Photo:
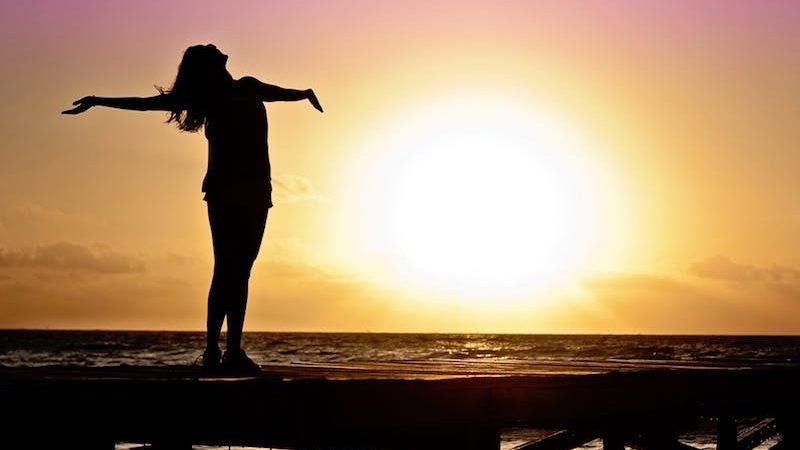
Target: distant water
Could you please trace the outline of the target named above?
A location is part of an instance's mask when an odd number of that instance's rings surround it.
[[[800,336],[644,336],[622,335],[514,335],[331,333],[247,333],[244,338],[244,346],[253,359],[262,364],[300,362],[331,363],[355,362],[432,361],[442,364],[486,363],[512,361],[516,364],[555,365],[567,368],[581,365],[602,366],[713,367],[737,368],[800,365]],[[0,365],[11,366],[73,365],[88,366],[188,364],[194,362],[204,348],[204,334],[196,332],[52,331],[0,330]],[[712,428],[683,435],[683,441],[701,449],[714,449]],[[527,430],[509,430],[504,434],[502,448],[506,450],[544,432]],[[585,446],[584,450],[603,448],[597,441]],[[117,444],[120,449],[137,447],[129,444]],[[758,448],[770,448],[771,441]]]
[[[450,362],[512,361],[536,363],[602,363],[692,365],[736,367],[791,365],[800,363],[800,336],[645,336],[623,335],[514,335],[336,333],[245,333],[243,346],[258,363],[388,361],[416,360]],[[75,365],[85,366],[191,364],[200,354],[204,346],[204,334],[199,332],[56,331],[0,330],[0,365],[12,366]]]

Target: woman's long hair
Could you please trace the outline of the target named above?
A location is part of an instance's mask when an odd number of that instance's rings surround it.
[[[205,123],[210,108],[214,102],[230,85],[232,79],[225,67],[225,56],[212,45],[196,45],[188,48],[184,53],[173,85],[170,89],[157,88],[163,94],[168,94],[174,97],[176,105],[180,105],[181,109],[171,111],[167,123],[175,122],[179,129],[183,131],[193,132],[199,130]]]

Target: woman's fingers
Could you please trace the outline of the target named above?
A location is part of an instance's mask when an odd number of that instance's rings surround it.
[[[314,108],[321,112],[324,112],[322,107],[318,99],[313,91],[311,91],[309,96],[309,100]]]
[[[79,105],[74,108],[68,110],[62,111],[62,114],[68,114],[73,115],[81,113],[89,109],[90,105],[86,103],[82,103],[80,100],[72,103],[75,105]]]

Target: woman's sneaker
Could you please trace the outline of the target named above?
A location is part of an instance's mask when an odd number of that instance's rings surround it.
[[[249,358],[242,349],[238,349],[234,350],[226,350],[222,357],[221,364],[222,370],[226,373],[244,375],[255,375],[261,373],[261,367]]]
[[[219,372],[221,369],[221,352],[219,348],[207,348],[204,352],[199,359],[200,359],[200,364],[204,372]]]

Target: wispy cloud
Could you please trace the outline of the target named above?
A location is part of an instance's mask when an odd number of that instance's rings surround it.
[[[41,269],[64,270],[81,270],[105,274],[115,274],[143,272],[145,268],[144,260],[115,251],[105,245],[83,245],[66,242],[60,242],[52,244],[39,245],[31,249],[0,249],[0,267],[21,267]]]
[[[75,214],[65,212],[59,209],[46,208],[40,205],[33,203],[26,203],[12,207],[0,211],[0,227],[7,228],[25,228],[33,226],[86,226],[91,223],[88,218]]]
[[[272,184],[274,188],[275,201],[285,203],[314,202],[323,201],[323,199],[309,180],[303,176],[291,174],[280,174],[272,177]]]
[[[649,291],[670,292],[686,290],[687,286],[670,277],[659,275],[636,273],[616,273],[612,274],[603,274],[583,280],[583,286],[589,289],[597,291]]]
[[[719,280],[751,282],[756,281],[764,281],[783,282],[800,281],[800,269],[790,267],[775,265],[768,267],[762,267],[738,263],[725,256],[714,256],[698,262],[693,263],[689,268],[688,272],[693,275],[698,277]]]
[[[676,278],[671,276],[635,273],[619,273],[586,279],[582,285],[592,300],[592,309],[582,312],[580,318],[576,310],[574,320],[590,324],[596,329],[616,332],[677,333],[715,333],[724,332],[755,333],[768,331],[795,332],[800,329],[800,323],[796,319],[799,305],[785,304],[786,293],[777,292],[770,283],[752,283],[752,289],[730,289],[716,280],[709,284],[698,278]],[[759,298],[761,307],[753,309],[752,298]]]
[[[7,274],[0,273],[0,328],[32,327],[154,329],[199,329],[203,327],[211,267],[200,264],[173,264],[162,256],[145,258],[149,269],[141,272],[143,265],[136,267],[135,259],[117,253],[123,262],[100,258],[93,248],[88,250],[99,260],[88,260],[85,246],[76,251],[81,257],[66,257],[60,244],[59,258],[52,257],[50,249],[0,253],[0,269],[8,270]],[[333,267],[311,264],[297,259],[270,258],[262,261],[254,268],[251,279],[247,329],[296,330],[332,329],[357,330],[393,321],[393,316],[387,306],[389,296],[366,283]],[[105,273],[122,273],[127,270],[133,273],[128,276],[98,276],[98,271]],[[68,271],[61,267],[83,267],[84,273]]]

